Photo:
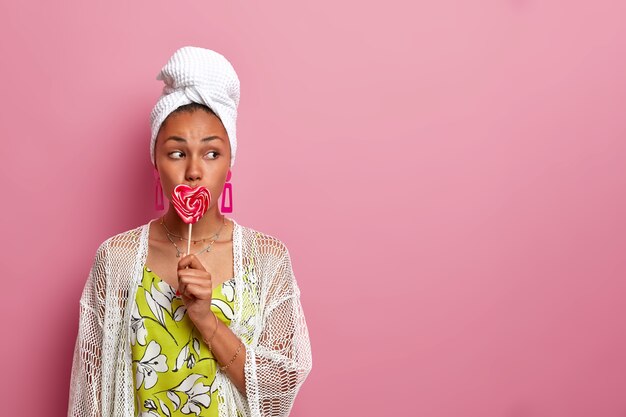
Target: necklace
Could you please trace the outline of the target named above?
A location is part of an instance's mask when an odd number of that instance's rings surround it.
[[[164,217],[161,218],[161,223],[165,229],[167,234],[174,237],[178,238],[179,241],[188,240],[187,238],[173,233],[169,230],[164,222]],[[196,239],[192,239],[193,243],[196,244],[199,242],[205,242],[205,241],[210,239],[210,236],[209,238]],[[216,236],[216,238],[221,230],[221,227],[217,234],[215,234],[211,236],[211,237]],[[223,223],[225,226],[225,216],[221,216],[223,217]]]
[[[165,225],[163,217],[162,217],[160,222],[164,227],[166,231],[166,236],[168,239],[175,247],[177,252],[176,257],[179,258],[183,252],[179,249],[175,242],[171,239],[170,235],[177,237],[181,240],[184,239],[180,236],[176,235],[172,233],[168,230],[166,225]],[[210,243],[207,247],[194,254],[199,255],[205,252],[210,252],[212,246],[214,242],[218,239],[221,232],[225,224],[225,216],[223,216],[223,223],[218,232],[214,234],[215,238]],[[207,238],[196,241],[194,239],[194,243],[203,242],[209,238]]]

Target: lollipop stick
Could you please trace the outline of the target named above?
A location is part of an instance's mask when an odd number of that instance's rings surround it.
[[[187,253],[189,256],[190,252],[191,237],[192,229],[192,223],[189,223],[189,231],[188,242]]]

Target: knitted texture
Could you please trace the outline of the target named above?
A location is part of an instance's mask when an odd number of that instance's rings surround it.
[[[300,293],[293,271],[287,247],[279,239],[238,224],[234,221],[233,242],[235,285],[235,313],[230,328],[246,346],[245,371],[246,396],[242,395],[226,375],[218,369],[215,381],[220,397],[218,410],[221,417],[242,415],[248,417],[288,416],[300,388],[311,370],[312,358],[308,331],[300,299]],[[147,255],[149,223],[109,238],[99,246],[80,299],[79,331],[76,341],[71,376],[68,417],[133,417],[135,412],[130,336],[131,332],[132,301],[142,276]]]
[[[196,47],[187,46],[179,49],[173,54],[157,76],[157,80],[163,80],[165,84],[162,94],[150,114],[151,130],[150,156],[153,164],[155,164],[154,154],[157,135],[161,125],[168,115],[180,106],[194,102],[205,105],[212,109],[220,119],[228,135],[231,149],[231,156],[230,167],[234,165],[237,144],[236,127],[237,109],[240,97],[240,83],[234,68],[224,56],[212,50]]]

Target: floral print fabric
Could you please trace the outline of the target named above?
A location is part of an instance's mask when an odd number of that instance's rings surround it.
[[[216,361],[186,312],[186,308],[181,298],[175,295],[175,289],[163,281],[146,266],[144,266],[142,281],[136,293],[131,320],[131,346],[133,365],[136,407],[136,415],[140,417],[163,416],[167,417],[197,415],[218,417],[217,401],[218,395],[214,382],[217,365]],[[235,279],[230,279],[213,290],[212,310],[223,323],[229,325],[233,317],[234,295],[234,287]]]

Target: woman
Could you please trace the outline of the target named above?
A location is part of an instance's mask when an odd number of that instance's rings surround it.
[[[188,228],[171,205],[163,216],[144,225],[111,237],[100,245],[80,300],[80,319],[73,364],[68,415],[72,417],[99,416],[288,416],[299,389],[311,370],[312,363],[309,337],[288,250],[280,240],[227,219],[217,208],[217,196],[232,189],[229,182],[236,151],[236,118],[239,99],[239,80],[230,63],[220,54],[203,48],[185,47],[175,52],[157,78],[165,82],[163,94],[151,112],[152,132],[150,151],[157,180],[157,196],[171,195],[175,185],[205,186],[212,196],[209,207],[203,217],[193,225],[191,251],[186,254]],[[225,199],[232,203],[232,196],[222,196],[222,211],[229,212]]]

